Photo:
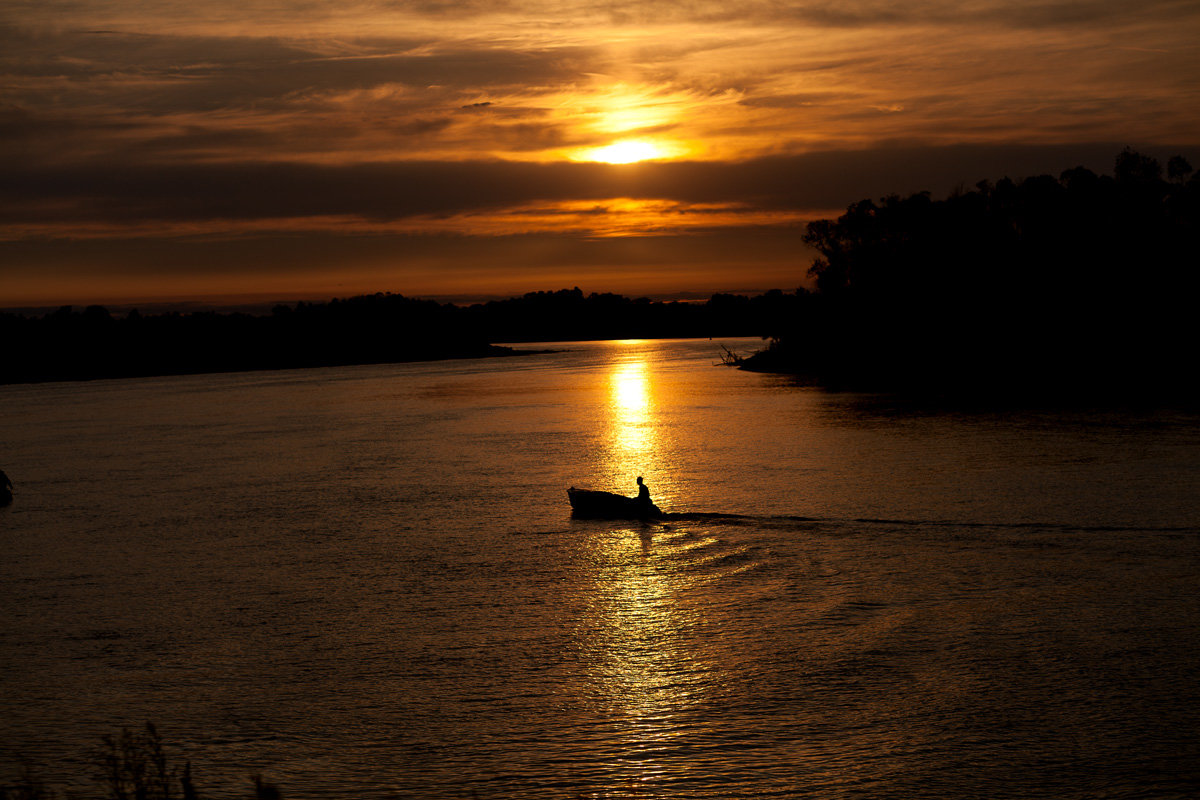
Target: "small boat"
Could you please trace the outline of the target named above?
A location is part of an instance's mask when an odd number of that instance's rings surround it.
[[[644,504],[637,499],[605,491],[588,490],[571,487],[567,491],[572,510],[572,516],[577,518],[598,519],[662,519],[665,515],[654,503]]]

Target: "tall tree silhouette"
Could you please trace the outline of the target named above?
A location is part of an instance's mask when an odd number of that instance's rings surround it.
[[[813,373],[828,380],[865,386],[1007,390],[1034,386],[1083,390],[1193,387],[1190,363],[1198,340],[1192,309],[1200,286],[1194,248],[1200,228],[1200,185],[1181,156],[1169,161],[1167,182],[1159,161],[1127,148],[1116,156],[1112,178],[1077,166],[1056,177],[1041,174],[1018,181],[979,182],[974,189],[934,201],[927,192],[855,202],[838,218],[810,223],[803,240],[819,252],[810,269],[820,293],[805,319],[794,319],[760,361],[768,365]]]

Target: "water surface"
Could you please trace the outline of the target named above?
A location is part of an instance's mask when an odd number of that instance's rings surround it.
[[[152,720],[191,762],[202,794],[244,797],[250,775],[262,772],[292,797],[938,797],[1189,797],[1200,782],[1200,656],[1193,644],[1200,620],[1200,415],[1167,408],[1004,410],[915,407],[877,396],[827,393],[780,378],[719,368],[715,341],[562,344],[563,352],[518,358],[0,387],[2,465],[17,485],[17,502],[0,512],[0,731],[8,775],[16,753],[32,759],[52,781],[86,783],[98,736]],[[633,493],[642,474],[660,506],[681,515],[664,525],[570,520],[564,490],[571,485]]]

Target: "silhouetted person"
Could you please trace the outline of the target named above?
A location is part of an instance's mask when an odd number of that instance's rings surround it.
[[[12,501],[12,492],[13,486],[11,481],[3,470],[0,470],[0,505],[6,505]]]
[[[639,476],[636,481],[639,488],[638,493],[637,500],[644,510],[649,511],[653,509],[654,505],[651,499],[649,490],[647,485],[643,482],[643,478]]]

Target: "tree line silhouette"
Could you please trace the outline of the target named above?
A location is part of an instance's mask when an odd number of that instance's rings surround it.
[[[820,253],[809,270],[818,290],[771,335],[770,347],[744,363],[747,368],[805,373],[825,383],[861,388],[1006,391],[1051,390],[1138,394],[1149,390],[1194,391],[1200,266],[1196,248],[1200,231],[1200,177],[1181,156],[1169,159],[1165,177],[1159,161],[1127,148],[1116,157],[1113,176],[1099,175],[1082,167],[1020,180],[984,181],[937,201],[927,192],[856,202],[838,219],[811,222],[803,239]]]
[[[0,379],[6,382],[85,379],[335,365],[492,354],[486,342],[475,341],[440,323],[443,312],[438,304],[403,298],[372,297],[277,308],[271,315],[206,313],[142,315],[135,310],[119,318],[100,305],[78,311],[67,306],[39,318],[7,314],[0,318],[0,333],[10,345]],[[436,328],[437,336],[428,335],[430,325]]]
[[[316,303],[280,304],[268,315],[214,312],[113,315],[103,306],[65,307],[39,317],[0,313],[0,337],[10,346],[0,366],[0,383],[87,379],[324,366],[509,355],[515,351],[492,343],[602,339],[760,335],[763,318],[789,316],[798,295],[775,290],[755,297],[719,293],[704,303],[667,302],[609,294],[584,294],[579,287],[466,306],[380,293]]]

